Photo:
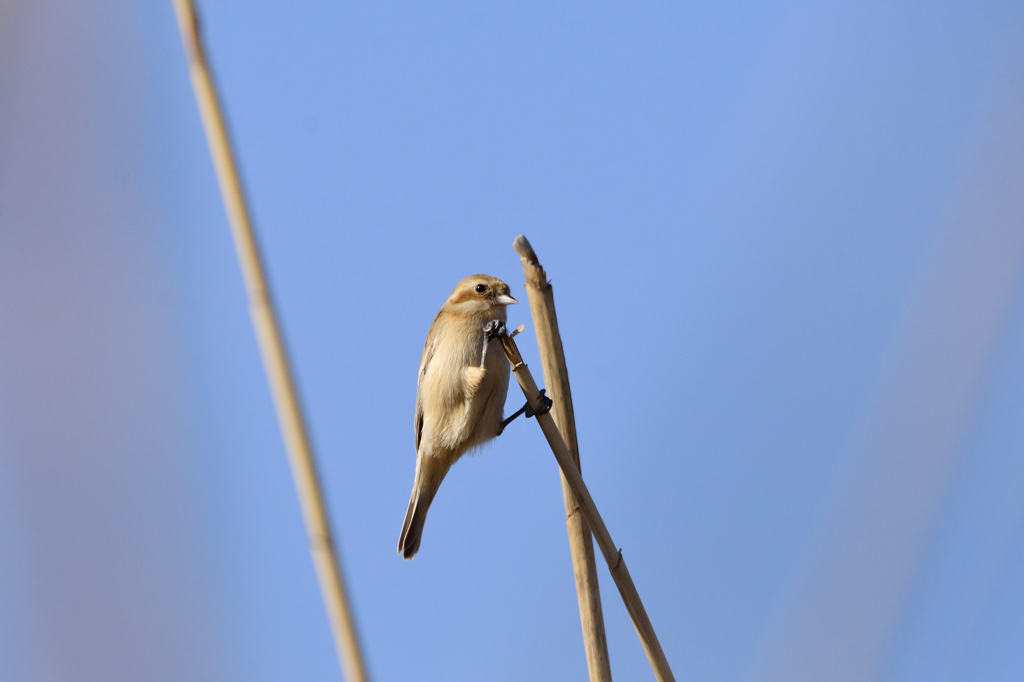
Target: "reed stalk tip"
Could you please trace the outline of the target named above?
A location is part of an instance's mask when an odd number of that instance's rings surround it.
[[[522,260],[532,264],[538,264],[538,259],[532,247],[527,239],[524,235],[520,234],[514,241],[513,246],[516,251]]]

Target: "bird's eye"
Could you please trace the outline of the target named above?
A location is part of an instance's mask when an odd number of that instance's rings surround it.
[[[476,292],[481,294],[485,292],[487,288],[486,285],[481,283],[482,284],[478,284],[474,287]]]

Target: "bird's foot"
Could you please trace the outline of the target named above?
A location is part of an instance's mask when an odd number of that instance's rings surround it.
[[[497,435],[501,435],[508,424],[509,424],[522,414],[528,418],[548,413],[553,404],[550,398],[546,396],[544,388],[539,391],[540,403],[536,409],[531,409],[528,402],[516,412],[501,423],[499,427]]]
[[[507,333],[507,329],[505,323],[500,320],[493,320],[486,325],[483,330],[485,337],[489,340],[499,337]]]
[[[524,413],[527,418],[545,414],[549,412],[553,404],[552,400],[546,396],[546,392],[545,389],[540,389],[539,394],[539,406],[535,409],[530,409],[528,402],[524,407]]]
[[[484,338],[485,337],[482,345],[481,354],[480,367],[485,367],[489,342],[494,339],[507,334],[505,323],[500,320],[493,320],[483,327]]]

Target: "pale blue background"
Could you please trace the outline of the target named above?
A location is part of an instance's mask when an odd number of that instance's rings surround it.
[[[504,278],[526,303],[513,237],[527,234],[553,280],[573,388],[584,475],[632,574],[678,680],[755,679],[856,454],[858,439],[886,390],[901,337],[972,172],[970,164],[1007,94],[1021,86],[1024,7],[1014,2],[371,3],[200,2],[207,42],[233,132],[305,404],[370,670],[375,680],[583,680],[586,674],[556,465],[534,422],[518,422],[491,446],[453,468],[432,509],[419,556],[403,563],[394,552],[413,474],[412,420],[416,372],[428,324],[458,279],[478,271]],[[8,48],[0,53],[7,92],[36,93],[26,74],[47,67],[22,58],[33,25],[59,60],[76,34],[92,81],[68,77],[99,113],[86,121],[77,105],[49,114],[115,145],[61,161],[61,146],[40,132],[57,165],[95,158],[88,173],[135,179],[118,190],[143,213],[110,239],[120,259],[139,264],[146,308],[161,317],[155,384],[174,385],[184,482],[160,513],[172,525],[186,510],[181,553],[197,576],[181,592],[194,607],[174,628],[201,628],[204,662],[192,680],[335,680],[338,669],[170,3],[102,2],[73,21],[15,0],[0,8]],[[899,603],[900,617],[864,680],[1024,680],[1024,308],[1016,278],[967,416],[955,468],[927,525],[926,548]],[[23,421],[8,415],[0,423],[0,641],[3,679],[158,679],[119,667],[118,655],[76,674],[75,661],[49,666],[64,636],[88,643],[89,633],[54,635],[63,604],[47,606],[47,582],[35,582],[38,530],[9,489],[31,497],[39,479],[19,474]],[[649,679],[648,665],[607,572],[600,568],[612,668],[618,680]],[[0,211],[2,236],[51,228]],[[0,360],[14,366],[20,346],[0,337]],[[539,378],[536,346],[527,332],[520,346]],[[509,309],[510,327],[530,319],[525,305]],[[11,189],[0,206],[31,202]],[[18,400],[8,377],[4,405]],[[522,403],[513,385],[507,411]]]

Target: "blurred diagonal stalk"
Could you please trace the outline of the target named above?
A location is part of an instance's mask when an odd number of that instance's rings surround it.
[[[283,340],[274,310],[269,289],[241,183],[240,173],[232,149],[225,120],[202,45],[196,12],[191,0],[174,0],[174,6],[189,65],[190,75],[229,221],[249,300],[250,310],[301,505],[314,562],[344,675],[351,682],[364,682],[367,678],[355,625],[348,603],[341,567],[334,544],[317,473],[315,461]]]
[[[569,449],[576,467],[580,470],[580,463],[573,407],[566,363],[557,321],[553,291],[546,274],[529,242],[522,234],[514,242],[514,248],[520,257],[526,281],[526,288],[540,353],[545,384],[551,393],[553,418]],[[610,682],[612,678],[591,531],[584,515],[580,513],[580,504],[563,473],[561,477],[566,516],[566,523],[575,580],[589,674],[591,682]]]

